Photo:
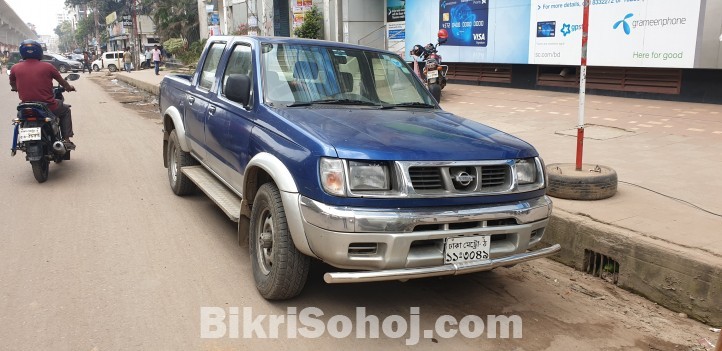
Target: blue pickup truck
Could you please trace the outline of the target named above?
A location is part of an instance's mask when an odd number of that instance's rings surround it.
[[[536,150],[529,144],[503,132],[443,111],[403,59],[391,52],[333,42],[284,38],[215,36],[208,40],[194,75],[166,75],[160,87],[160,107],[164,125],[163,154],[172,191],[179,197],[202,189],[237,224],[240,245],[248,245],[255,285],[265,299],[286,299],[300,294],[306,282],[311,258],[339,268],[339,272],[325,272],[324,279],[328,284],[409,279],[484,271],[551,255],[560,250],[559,245],[528,251],[542,239],[553,206],[546,194],[545,168]]]

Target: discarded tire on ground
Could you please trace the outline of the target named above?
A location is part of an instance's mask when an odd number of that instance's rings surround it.
[[[575,164],[551,164],[546,166],[548,181],[547,195],[559,198],[575,200],[596,200],[605,199],[611,197],[616,193],[618,180],[616,171],[606,166],[589,164],[583,164],[582,171],[577,171]]]

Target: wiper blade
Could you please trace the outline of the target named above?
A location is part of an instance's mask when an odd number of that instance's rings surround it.
[[[436,108],[436,106],[434,105],[429,104],[421,102],[403,102],[405,103],[400,103],[389,105],[386,106],[393,107],[412,107],[431,108]]]
[[[297,107],[306,106],[310,106],[313,104],[309,102],[296,102],[292,103],[286,104],[286,107]]]
[[[322,100],[315,100],[310,103],[319,104],[330,104],[351,105],[362,105],[377,106],[378,104],[368,101],[348,99],[326,99]]]

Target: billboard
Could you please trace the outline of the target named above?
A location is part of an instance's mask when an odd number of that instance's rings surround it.
[[[522,63],[564,65],[580,65],[583,11],[583,0],[441,0],[437,1],[407,0],[406,5],[406,19],[406,35],[407,52],[414,44],[424,44],[435,41],[438,28],[448,29],[449,39],[446,45],[438,47],[440,53],[446,62]],[[683,2],[676,0],[591,0],[589,15],[588,64],[593,66],[694,68],[698,32],[700,25],[700,12],[701,0],[687,0]]]

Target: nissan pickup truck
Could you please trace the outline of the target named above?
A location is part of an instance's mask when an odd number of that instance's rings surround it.
[[[163,158],[172,192],[181,197],[201,190],[238,224],[238,243],[247,244],[256,288],[265,299],[287,299],[300,294],[308,278],[310,259],[320,260],[338,269],[324,274],[326,283],[348,283],[410,279],[485,271],[551,255],[560,250],[559,244],[530,250],[541,241],[553,207],[545,193],[547,183],[542,159],[531,145],[511,135],[442,110],[404,59],[390,52],[336,42],[272,37],[238,37],[211,36],[192,75],[169,75],[161,82],[159,103],[163,122]]]

